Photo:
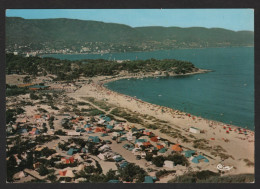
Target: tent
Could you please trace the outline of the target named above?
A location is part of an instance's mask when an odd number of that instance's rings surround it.
[[[197,158],[195,156],[192,160],[192,162],[198,164],[199,162]]]
[[[137,131],[139,130],[135,127],[134,127],[130,130],[133,132]]]
[[[126,141],[128,139],[125,137],[120,137],[119,141],[121,142],[122,141]]]
[[[85,126],[84,124],[84,128],[90,128],[92,126],[90,124],[86,124]]]
[[[161,153],[165,153],[166,151],[166,149],[164,148],[161,149],[157,152]]]
[[[145,176],[145,180],[144,183],[154,183],[153,178],[150,176]]]
[[[143,134],[146,135],[150,136],[152,133],[150,130],[145,130],[144,129]]]
[[[156,144],[158,145],[156,146],[158,150],[165,148],[164,147],[164,146],[160,144]]]
[[[60,159],[64,162],[62,163],[71,164],[69,163],[74,163],[74,158],[72,157],[64,157]]]
[[[102,133],[100,136],[102,137],[107,136],[109,135],[106,133]]]
[[[105,130],[103,128],[99,127],[98,127],[93,131],[96,132],[103,132]]]
[[[153,142],[158,142],[158,138],[156,137],[152,137],[150,140]]]
[[[107,125],[106,128],[111,130],[112,128],[113,130],[113,126],[111,125]]]
[[[90,128],[85,128],[86,131],[91,131],[93,129],[89,127]]]
[[[182,152],[183,151],[179,144],[174,144],[176,145],[173,145],[171,149],[174,151],[178,152]]]
[[[59,175],[62,177],[64,177],[66,175],[67,171],[68,170],[61,170],[63,171],[59,171]]]
[[[97,136],[89,136],[88,141],[91,141],[95,143],[99,143],[100,141],[99,137]]]
[[[121,183],[121,181],[117,180],[109,180],[108,183]]]
[[[111,120],[111,118],[106,116],[106,117],[103,118],[103,120],[107,121],[105,122],[110,122]]]
[[[76,153],[77,151],[77,149],[71,148],[67,151],[67,155],[73,155],[75,151]]]
[[[28,129],[23,128],[24,129],[19,129],[17,132],[20,134],[29,132],[26,130]]]
[[[188,158],[189,158],[195,154],[195,151],[193,150],[186,150],[188,151],[184,151],[185,157]]]
[[[36,119],[40,119],[41,117],[41,115],[34,115],[35,120]]]
[[[194,163],[198,163],[203,160],[205,160],[203,161],[208,163],[209,161],[207,158],[201,155],[197,155],[199,156],[193,158],[192,161]]]
[[[136,139],[135,141],[135,145],[137,143],[143,143],[148,141],[145,139]]]
[[[124,144],[123,147],[124,148],[128,149],[130,145],[128,144]]]
[[[149,141],[147,142],[143,142],[143,146],[148,147],[152,145]]]
[[[119,162],[123,160],[124,160],[124,158],[120,156],[121,157],[116,157],[114,160],[117,162]]]

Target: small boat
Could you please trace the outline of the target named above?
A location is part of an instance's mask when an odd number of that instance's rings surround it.
[[[158,96],[162,96],[160,93]]]
[[[200,80],[200,78],[196,79],[199,80]]]

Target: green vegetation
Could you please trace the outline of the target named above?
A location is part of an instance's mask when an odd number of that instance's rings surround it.
[[[193,146],[194,148],[198,148],[200,149],[207,150],[211,148],[206,144],[210,144],[209,143],[206,139],[197,139],[193,141]]]
[[[156,172],[156,177],[159,178],[165,176],[166,176],[172,173],[176,173],[176,171],[174,170],[166,170],[164,169]]]
[[[39,135],[41,136],[37,136],[35,140],[37,143],[42,145],[43,144],[47,142],[51,142],[50,141],[59,139],[59,137],[58,136],[44,135]]]
[[[107,104],[105,101],[99,101],[94,99],[96,98],[90,97],[83,97],[82,99],[86,100],[92,103],[97,106],[106,111],[109,111],[112,107],[112,106]],[[77,104],[81,103],[82,105],[82,102],[80,102]],[[86,104],[88,104],[87,102]]]
[[[144,182],[144,177],[148,174],[143,169],[136,165],[132,163],[129,163],[125,168],[119,169],[120,179],[121,177],[124,181],[131,182],[135,179],[136,179],[136,182]]]
[[[189,166],[189,162],[186,157],[181,154],[177,153],[173,154],[175,155],[170,155],[164,159],[168,160],[173,161],[175,165]]]
[[[157,156],[152,159],[152,163],[158,167],[162,167],[164,163],[165,159],[163,156]]]
[[[54,135],[66,136],[66,132],[65,132],[60,129],[56,131],[55,130]]]
[[[15,50],[26,52],[33,50],[42,50],[49,53],[53,50],[61,50],[68,49],[73,52],[100,52],[101,50],[109,52],[140,51],[144,51],[164,49],[183,48],[196,48],[215,47],[238,46],[254,46],[254,32],[248,31],[237,31],[239,32],[218,28],[213,28],[209,29],[201,27],[180,28],[178,27],[136,27],[134,28],[123,24],[107,23],[95,21],[90,21],[71,19],[25,19],[17,17],[6,17],[6,43],[7,49],[14,51]],[[22,46],[18,49],[17,47]]]
[[[188,173],[184,175],[176,177],[176,178],[169,181],[167,182],[170,183],[245,183],[254,182],[255,179],[253,174],[244,174],[236,175],[220,176],[220,174],[208,170],[204,170],[206,171],[194,172]]]
[[[10,109],[6,110],[6,122],[7,124],[11,122],[12,121],[13,123],[16,119],[15,116],[20,114],[24,113],[24,109],[20,108],[15,108],[17,109]]]
[[[121,117],[132,123],[137,123],[142,124],[143,122],[143,120],[136,115],[129,111],[131,113],[128,113],[125,111],[119,108],[114,108],[110,113],[113,115],[120,117]]]
[[[110,76],[118,74],[121,71],[127,71],[130,73],[147,72],[164,71],[176,73],[189,73],[197,70],[192,63],[189,62],[171,59],[159,60],[154,59],[142,60],[126,61],[119,63],[113,61],[98,59],[100,60],[83,60],[77,61],[61,60],[53,58],[49,58],[29,57],[16,56],[12,54],[6,54],[6,60],[7,64],[6,67],[7,74],[14,72],[19,74],[40,75],[44,75],[45,72],[56,75],[58,77],[54,80],[64,80],[71,81],[77,79],[82,75],[91,77],[99,75],[106,75]],[[95,102],[107,109],[103,102]],[[38,98],[32,94],[29,96],[36,101]]]
[[[26,88],[19,88],[16,86],[11,86],[7,84],[6,87],[6,95],[7,97],[12,96],[22,95],[25,94],[29,93],[29,90]]]
[[[189,166],[189,163],[186,157],[181,154],[177,153],[175,153],[175,154],[167,156],[168,157],[161,156],[157,156],[153,158],[152,159],[152,163],[158,167],[162,167],[164,163],[165,160],[173,161],[175,165]]]

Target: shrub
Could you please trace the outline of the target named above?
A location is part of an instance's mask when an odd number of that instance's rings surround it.
[[[66,134],[66,132],[65,132],[60,129],[54,132],[55,135],[65,136]]]
[[[164,176],[165,176],[171,173],[175,173],[177,171],[173,170],[168,171],[164,169],[156,172],[156,177],[158,178]]]
[[[34,100],[38,100],[40,98],[38,96],[33,93],[30,93],[30,99]]]
[[[164,159],[168,160],[173,161],[175,165],[177,165],[188,166],[189,164],[189,163],[186,157],[181,154],[177,153],[173,155],[170,155]]]
[[[153,154],[151,153],[147,153],[145,159],[148,161],[152,161],[153,157]]]
[[[39,170],[38,171],[41,176],[45,176],[46,175],[50,172],[49,171],[44,165],[40,165]]]
[[[164,163],[165,159],[163,156],[156,156],[158,157],[154,157],[152,160],[152,163],[158,167],[162,167]]]
[[[137,182],[143,182],[144,180],[144,178],[147,174],[144,169],[143,169],[136,165],[132,163],[129,163],[125,168],[119,169],[119,177],[123,179],[125,181],[130,182],[128,181],[132,182],[134,180],[132,179],[137,179],[136,183]]]
[[[205,183],[209,181],[207,180],[213,177],[217,177],[221,176],[219,174],[208,170],[203,170],[205,171],[191,172],[184,175],[179,176],[167,182],[172,183],[194,183],[198,182]]]

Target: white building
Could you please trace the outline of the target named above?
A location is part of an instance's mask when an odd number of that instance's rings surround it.
[[[174,163],[175,162],[166,160],[165,162],[164,160],[164,164],[163,167],[172,168],[174,168]]]
[[[194,127],[190,127],[189,132],[197,134],[201,133],[200,132],[200,130],[199,129]]]
[[[80,136],[80,132],[73,131],[69,131],[67,134],[67,135],[72,136]]]

